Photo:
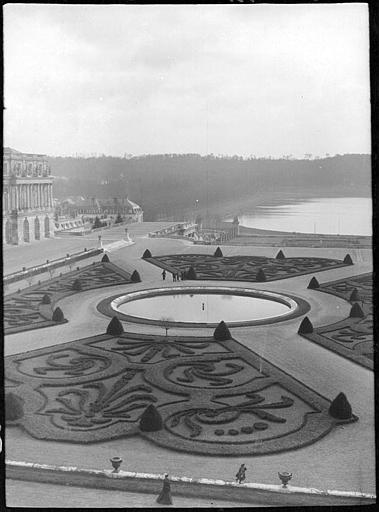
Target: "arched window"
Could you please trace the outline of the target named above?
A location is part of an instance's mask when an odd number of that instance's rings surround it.
[[[45,238],[49,238],[50,236],[50,220],[48,216],[46,216],[44,222],[44,226]]]
[[[6,221],[5,228],[5,237],[7,245],[12,243],[12,225],[8,218],[8,220]]]
[[[23,236],[24,242],[30,242],[29,222],[26,217],[23,224]]]
[[[34,223],[34,232],[35,238],[36,240],[40,240],[40,222],[38,218],[39,217],[36,217]]]

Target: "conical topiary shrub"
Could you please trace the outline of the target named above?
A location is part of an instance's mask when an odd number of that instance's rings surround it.
[[[22,418],[24,414],[24,410],[23,406],[24,402],[21,397],[11,392],[5,394],[5,399],[4,403],[5,409],[5,417],[6,421],[14,421]]]
[[[352,265],[353,263],[352,259],[350,255],[351,254],[346,254],[346,255],[343,261],[345,264]]]
[[[262,268],[260,268],[257,273],[256,278],[256,282],[262,282],[266,281],[266,277],[264,272]]]
[[[65,320],[63,312],[60,307],[57,307],[54,311],[52,317],[52,321],[57,322],[62,322]]]
[[[75,279],[75,280],[72,285],[72,290],[79,291],[83,290],[82,289],[82,285],[80,280],[79,279]]]
[[[354,303],[351,308],[350,312],[349,317],[354,318],[364,318],[365,315],[361,307],[358,303]]]
[[[352,302],[360,301],[361,299],[357,288],[354,288],[350,296],[349,301]]]
[[[214,254],[214,257],[223,257],[223,254],[220,248],[221,247],[217,247],[217,248]]]
[[[225,341],[231,339],[231,334],[227,326],[224,321],[221,321],[216,328],[213,335],[215,340],[218,341]]]
[[[329,409],[329,413],[333,418],[344,420],[352,418],[352,410],[351,406],[346,397],[344,393],[340,392],[330,405]]]
[[[194,268],[191,266],[186,274],[186,279],[191,280],[196,280],[197,278],[196,272]]]
[[[298,332],[300,334],[308,334],[313,332],[313,326],[311,322],[308,317],[304,317],[299,327]]]
[[[279,251],[276,256],[276,259],[285,259],[285,256],[282,250],[279,250]]]
[[[309,283],[307,288],[310,289],[315,289],[319,288],[319,284],[318,280],[314,277],[313,276]]]
[[[141,431],[147,432],[160,431],[163,427],[163,423],[162,418],[159,412],[156,407],[152,404],[150,404],[143,413],[140,418],[139,426]]]
[[[134,270],[131,276],[131,281],[136,283],[137,282],[141,282],[141,278],[137,270]]]
[[[112,335],[119,335],[123,333],[124,331],[123,326],[119,319],[118,319],[115,315],[109,323],[107,327],[106,333]]]
[[[142,258],[144,259],[153,257],[152,256],[152,255],[149,249],[146,249],[144,252]]]
[[[45,294],[42,298],[42,304],[51,304],[51,299],[49,295],[47,294]]]
[[[102,262],[110,262],[110,260],[107,254],[105,253],[102,258],[101,261]]]

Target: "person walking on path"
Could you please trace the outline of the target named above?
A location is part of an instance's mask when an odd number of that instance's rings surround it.
[[[165,280],[166,276],[166,272],[167,271],[163,270],[162,275],[162,279]]]
[[[175,283],[176,280],[176,274],[174,273],[172,273],[172,278]]]
[[[240,485],[246,478],[246,466],[243,464],[242,464],[239,469],[236,475],[236,483],[237,481]]]
[[[165,474],[162,491],[161,492],[157,498],[156,501],[161,504],[168,505],[172,505],[171,488],[170,483],[168,479],[168,474]]]

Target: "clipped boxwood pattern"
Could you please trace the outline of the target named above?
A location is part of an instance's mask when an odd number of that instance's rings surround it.
[[[314,257],[272,258],[261,256],[242,256],[220,257],[215,258],[214,255],[198,254],[183,254],[165,255],[153,257],[146,255],[147,250],[142,257],[149,262],[172,273],[188,272],[189,267],[193,267],[197,280],[223,280],[256,282],[260,280],[272,281],[341,267],[349,265],[340,260]],[[256,279],[259,271],[261,278],[263,274],[265,279]]]
[[[127,436],[140,435],[159,445],[176,450],[209,455],[261,455],[294,449],[315,442],[330,431],[336,425],[358,420],[355,416],[339,418],[330,414],[331,402],[318,394],[232,338],[226,341],[216,341],[210,337],[172,337],[126,333],[116,335],[104,334],[8,357],[5,361],[6,382],[16,383],[17,394],[24,402],[25,414],[11,421],[21,426],[31,435],[40,439],[88,443]]]
[[[40,313],[39,308],[41,303],[46,304],[51,303],[53,298],[55,303],[63,298],[79,291],[74,287],[74,283],[79,282],[83,291],[102,287],[131,283],[131,275],[122,269],[111,263],[99,262],[65,274],[61,276],[32,286],[11,294],[5,296],[3,303],[3,317],[5,334],[9,334],[48,326],[55,325],[55,322],[48,320]]]
[[[321,284],[317,290],[340,297],[353,304],[350,313],[347,318],[341,321],[330,325],[314,328],[312,332],[298,332],[308,339],[325,347],[367,368],[373,369],[374,348],[373,329],[373,305],[372,282],[372,274],[368,273],[352,277]]]

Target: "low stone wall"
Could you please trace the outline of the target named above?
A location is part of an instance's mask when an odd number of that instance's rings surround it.
[[[66,257],[48,261],[44,264],[26,268],[20,271],[4,276],[3,283],[7,285],[12,283],[26,279],[31,276],[41,274],[46,272],[50,269],[56,269],[61,267],[66,266],[70,263],[74,263],[83,259],[90,258],[102,253],[104,249],[100,248],[95,248],[83,251],[71,255],[67,255]]]
[[[285,489],[280,485],[272,485],[252,483],[239,484],[222,480],[198,479],[170,476],[170,480],[173,497],[177,496],[213,498],[239,502],[249,502],[273,506],[312,506],[355,505],[372,504],[376,502],[376,495],[353,492],[326,490],[322,491],[317,489],[289,486]],[[6,478],[21,480],[101,489],[159,494],[162,488],[163,475],[122,471],[113,474],[110,470],[96,470],[82,469],[75,467],[67,467],[7,460],[6,465]]]

